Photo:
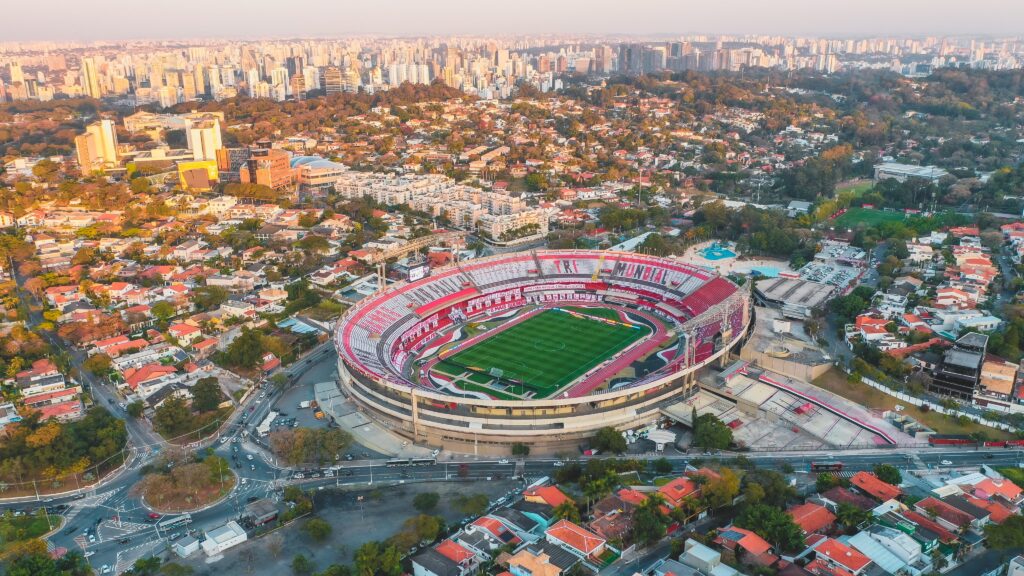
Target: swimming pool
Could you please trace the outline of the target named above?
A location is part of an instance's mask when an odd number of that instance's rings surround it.
[[[716,261],[735,257],[736,253],[730,249],[716,242],[700,250],[701,255],[708,260]]]

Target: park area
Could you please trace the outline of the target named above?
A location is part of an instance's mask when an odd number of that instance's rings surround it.
[[[533,398],[546,398],[577,379],[588,371],[650,333],[647,326],[628,324],[605,314],[600,310],[551,309],[546,310],[443,360],[436,369],[451,376],[471,372],[470,380],[480,385],[502,388],[513,395],[521,397],[531,392]]]
[[[872,226],[887,222],[897,222],[905,220],[905,216],[902,212],[894,211],[887,211],[871,208],[852,207],[834,220],[834,226],[838,228],[855,228],[861,225]]]
[[[941,434],[970,434],[981,433],[991,440],[1005,440],[1013,438],[1009,433],[973,422],[960,422],[955,418],[932,411],[922,411],[920,408],[902,403],[897,399],[859,381],[850,382],[842,372],[834,368],[814,381],[815,385],[873,410],[881,412],[895,409],[897,403],[904,407],[900,413],[917,421]]]
[[[41,537],[56,527],[60,526],[61,520],[59,516],[52,515],[48,517],[44,508],[40,508],[36,513],[17,515],[9,509],[0,517],[0,558],[18,543]]]
[[[208,455],[203,461],[192,461],[187,458],[169,461],[165,464],[143,470],[146,474],[133,490],[141,494],[146,504],[151,508],[162,513],[177,513],[194,511],[226,497],[235,486],[236,477],[226,460],[216,455]]]

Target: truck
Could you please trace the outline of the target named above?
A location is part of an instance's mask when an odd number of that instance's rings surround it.
[[[298,408],[302,409],[306,409],[311,407],[311,401],[303,401],[298,404]]]

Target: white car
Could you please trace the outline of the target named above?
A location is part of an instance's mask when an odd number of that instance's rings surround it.
[[[252,461],[254,458],[252,454],[247,454],[247,460],[248,460]]]
[[[111,566],[107,565],[103,565],[100,570],[101,575],[102,574],[109,574],[113,571],[112,570]]]
[[[952,466],[953,463],[951,461],[943,459],[940,463],[943,466]]]
[[[499,464],[504,465],[508,464],[511,462],[507,459],[505,459],[503,458],[498,461]]]
[[[564,462],[560,461],[557,461],[552,464],[555,467],[560,467],[564,466]]]
[[[247,483],[247,478],[243,477],[242,479],[241,477],[240,484],[242,485],[246,485]]]

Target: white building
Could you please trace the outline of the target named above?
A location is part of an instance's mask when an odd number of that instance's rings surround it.
[[[247,534],[238,523],[232,520],[226,524],[213,530],[206,532],[206,540],[202,542],[202,547],[207,556],[216,556],[233,547],[247,540]]]

